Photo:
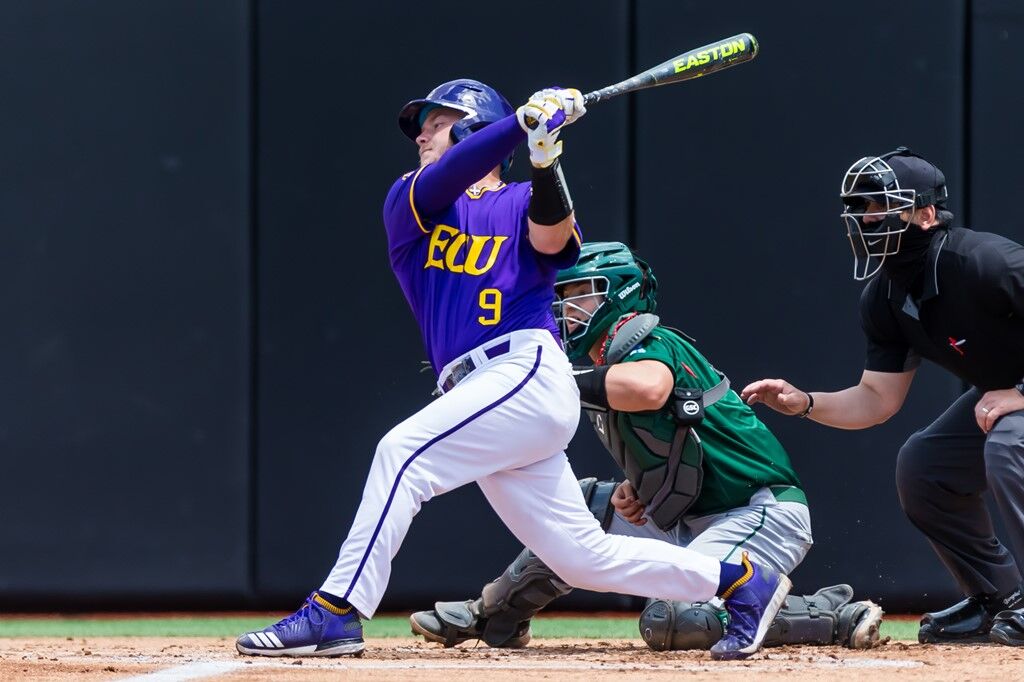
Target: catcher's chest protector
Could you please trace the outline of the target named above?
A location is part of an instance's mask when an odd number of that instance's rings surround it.
[[[702,463],[703,453],[699,437],[691,426],[678,424],[670,440],[665,440],[646,430],[629,425],[626,415],[610,409],[598,409],[588,406],[585,411],[602,442],[634,488],[641,503],[645,505],[647,514],[660,529],[667,530],[675,526],[699,495],[703,477]]]
[[[657,413],[660,419],[650,419],[651,412],[633,415],[586,403],[582,406],[603,443],[633,486],[648,515],[660,529],[669,530],[677,524],[699,496],[703,480],[703,448],[695,427],[703,420],[706,407],[721,399],[729,390],[729,380],[719,372],[721,382],[707,391],[677,385],[665,406]],[[659,318],[652,313],[625,315],[612,328],[605,350],[605,361],[610,364],[621,362],[658,327]]]

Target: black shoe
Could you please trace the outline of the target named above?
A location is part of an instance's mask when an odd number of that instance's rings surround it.
[[[990,642],[1011,646],[1024,646],[1024,608],[1019,609],[1002,611],[996,616],[990,632]]]
[[[989,634],[992,628],[996,615],[1005,610],[1023,606],[1020,588],[1004,596],[989,595],[980,595],[971,597],[942,611],[925,614],[921,621],[918,638],[920,643],[977,643],[990,641]]]
[[[987,642],[994,617],[982,604],[978,597],[971,597],[942,611],[925,614],[921,621],[918,636],[919,643],[968,643]]]

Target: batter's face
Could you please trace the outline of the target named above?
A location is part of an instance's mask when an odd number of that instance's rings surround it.
[[[455,110],[442,107],[436,107],[428,113],[423,122],[420,133],[416,139],[419,151],[420,166],[437,161],[451,145],[450,131],[453,124],[462,118],[465,114]]]
[[[572,299],[572,304],[565,307],[565,313],[567,331],[571,334],[579,327],[580,323],[589,320],[593,313],[605,300],[604,294],[595,293],[593,283],[589,281],[572,282],[557,289],[557,295],[559,299]]]

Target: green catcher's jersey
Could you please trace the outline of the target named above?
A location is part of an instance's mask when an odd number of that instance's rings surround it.
[[[703,444],[703,484],[699,496],[689,509],[686,515],[699,516],[722,512],[747,505],[752,495],[763,487],[792,486],[787,499],[804,499],[798,478],[783,446],[735,391],[729,390],[722,399],[706,408],[704,420],[695,428]],[[659,326],[619,362],[623,363],[650,360],[662,362],[672,371],[677,387],[697,388],[706,391],[720,382],[720,376],[695,347],[672,330]],[[626,447],[646,470],[648,462],[665,461],[650,451],[635,434],[633,426],[646,430],[660,440],[670,441],[677,427],[667,407],[658,411],[617,413],[619,427]]]

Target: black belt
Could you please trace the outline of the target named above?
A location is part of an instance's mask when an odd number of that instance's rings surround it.
[[[448,392],[478,367],[471,357],[468,355],[453,365],[447,377],[441,386],[441,391],[444,393]],[[510,352],[510,339],[483,350],[485,357],[490,360]]]

